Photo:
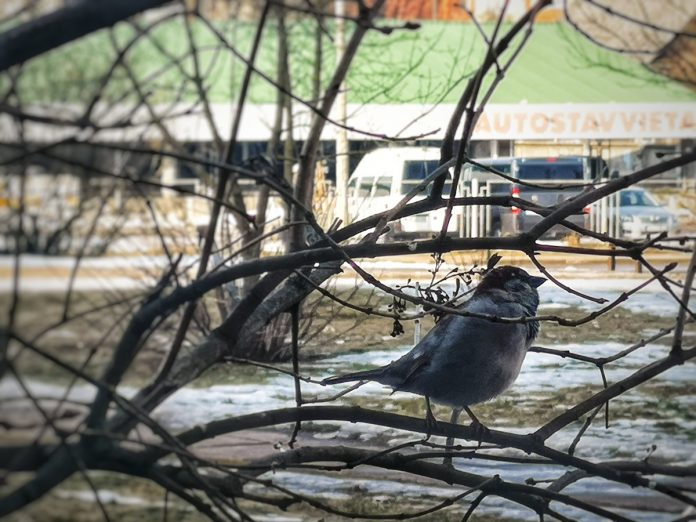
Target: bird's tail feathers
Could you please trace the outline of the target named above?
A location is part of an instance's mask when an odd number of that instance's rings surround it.
[[[321,384],[326,384],[331,385],[335,384],[365,380],[379,381],[379,377],[383,374],[383,368],[378,368],[376,369],[351,373],[343,375],[330,377],[323,380]]]

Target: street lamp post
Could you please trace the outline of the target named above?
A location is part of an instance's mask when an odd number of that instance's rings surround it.
[[[347,130],[343,127],[338,127],[336,142],[336,203],[335,216],[343,221],[344,225],[348,223],[348,208],[347,189],[349,169],[349,148]],[[334,4],[336,19],[336,36],[335,41],[337,61],[339,61],[344,53],[346,45],[345,34],[345,0],[336,0]],[[338,112],[338,122],[345,126],[347,119],[347,103],[346,86],[345,81],[340,85],[336,101]]]

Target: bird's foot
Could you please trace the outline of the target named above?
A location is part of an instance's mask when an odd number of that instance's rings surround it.
[[[474,435],[478,443],[477,449],[481,447],[484,436],[488,434],[490,431],[486,426],[481,423],[473,412],[470,408],[465,406],[464,409],[472,421],[469,427],[474,431]]]
[[[455,442],[455,438],[451,436],[447,436],[446,445],[448,453],[443,459],[443,465],[452,470],[455,470],[453,463],[452,455],[453,447]],[[450,424],[457,424],[462,410],[462,408],[453,408],[452,413],[450,419]]]
[[[426,440],[430,439],[433,432],[439,430],[439,425],[437,420],[430,409],[428,409],[426,415],[425,421],[426,425]]]
[[[472,423],[468,426],[473,430],[474,434],[475,440],[477,440],[477,449],[481,447],[483,439],[486,435],[490,433],[489,429],[477,419],[472,419]]]
[[[432,411],[429,399],[430,398],[426,397],[426,416],[425,420],[426,428],[426,435],[425,440],[429,440],[433,432],[439,429],[439,425]]]

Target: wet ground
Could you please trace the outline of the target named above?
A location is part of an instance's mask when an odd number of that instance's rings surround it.
[[[576,448],[577,456],[595,460],[649,458],[653,461],[696,465],[696,364],[690,363],[677,367],[611,401],[608,430],[599,415]],[[514,387],[496,400],[473,408],[480,420],[489,427],[523,433],[532,430],[603,387],[595,365],[531,352]],[[228,364],[215,368],[188,387],[175,394],[155,411],[155,418],[174,431],[219,418],[294,405],[292,378],[269,369]],[[303,491],[342,509],[384,513],[413,512],[455,495],[462,489],[366,467],[347,473],[328,475],[313,471],[280,471],[268,476],[274,483]],[[304,349],[301,373],[316,379],[388,363],[410,348],[413,336],[412,324],[405,322],[406,334],[392,339],[390,320],[343,310],[333,315],[331,321],[314,321],[313,326],[318,332]],[[593,356],[610,355],[672,324],[677,308],[673,300],[654,284],[615,310],[579,328],[564,328],[546,322],[535,345]],[[672,520],[681,508],[661,497],[594,479],[575,482],[566,492],[601,504],[638,520]],[[161,490],[149,484],[104,474],[94,474],[113,520],[161,520],[164,498]],[[419,439],[414,434],[361,424],[319,422],[303,424],[300,443],[384,448]],[[37,505],[15,516],[13,520],[101,520],[84,482],[76,476]],[[252,460],[285,450],[291,429],[220,437],[198,449],[203,454],[232,464]],[[367,384],[335,402],[416,416],[423,415],[423,400],[407,393],[395,393],[377,384]],[[471,472],[518,482],[556,478],[566,471],[559,467],[538,467],[481,460],[455,459],[455,467]],[[555,314],[577,318],[599,307],[547,284],[542,287],[540,314]],[[668,353],[669,336],[661,341],[651,343],[605,369],[609,385]],[[67,377],[27,357],[20,360],[22,370],[31,376],[27,384],[40,397],[56,397]],[[51,350],[77,358],[84,352],[75,352],[75,331],[99,331],[95,323],[114,319],[113,315],[66,327],[46,341]],[[508,502],[486,498],[475,520],[535,520],[534,514]],[[0,382],[3,416],[22,420],[25,433],[32,433],[32,420],[23,402],[11,399],[21,394],[16,384],[7,379]],[[39,318],[60,317],[59,303],[38,294],[20,316],[23,327],[35,334]],[[158,351],[150,349],[120,391],[130,396],[151,372]],[[577,283],[589,294],[614,300],[631,282],[605,281]],[[321,514],[305,506],[292,508],[288,513],[255,513],[258,520],[315,520]],[[200,520],[199,514],[170,499],[168,509],[173,520]],[[577,423],[553,437],[549,443],[560,450],[568,447],[581,424]],[[460,501],[441,514],[423,520],[459,520],[469,504]],[[71,392],[76,411],[94,395],[90,387],[79,385]],[[328,389],[314,384],[303,384],[304,397],[325,397],[343,388]],[[384,308],[389,301],[361,292],[357,301]],[[106,341],[90,369],[97,372],[107,358],[109,345]],[[449,418],[449,409],[437,406],[435,413],[441,420]],[[566,515],[584,520],[595,520],[578,512],[563,509]],[[684,345],[695,345],[696,333],[691,326]],[[99,339],[80,336],[83,351]],[[104,297],[84,293],[85,302],[100,302]],[[327,305],[320,315],[330,313]],[[426,321],[423,332],[432,325]]]

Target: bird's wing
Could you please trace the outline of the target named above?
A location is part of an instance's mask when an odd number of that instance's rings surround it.
[[[468,355],[456,357],[457,365],[461,368],[466,365],[475,364],[478,351],[471,352],[466,348],[471,342],[476,346],[480,345],[482,336],[488,338],[490,330],[503,331],[509,330],[509,326],[490,322],[480,319],[452,314],[443,317],[412,350],[386,367],[382,373],[380,381],[397,389],[406,389],[436,360],[435,365],[451,363],[456,353]],[[502,316],[515,316],[508,307],[494,302],[490,297],[478,297],[462,305],[461,309],[471,312]]]
[[[422,353],[420,355],[413,358],[408,361],[409,365],[403,365],[400,377],[401,383],[395,383],[395,389],[401,388],[408,385],[410,380],[428,366],[432,359],[428,354]]]
[[[409,352],[390,364],[383,373],[382,383],[392,386],[396,390],[406,387],[410,381],[428,367],[432,360],[434,351],[443,341],[442,336],[446,330],[446,326],[455,316],[450,315],[442,318],[434,328],[430,330],[422,340]]]

